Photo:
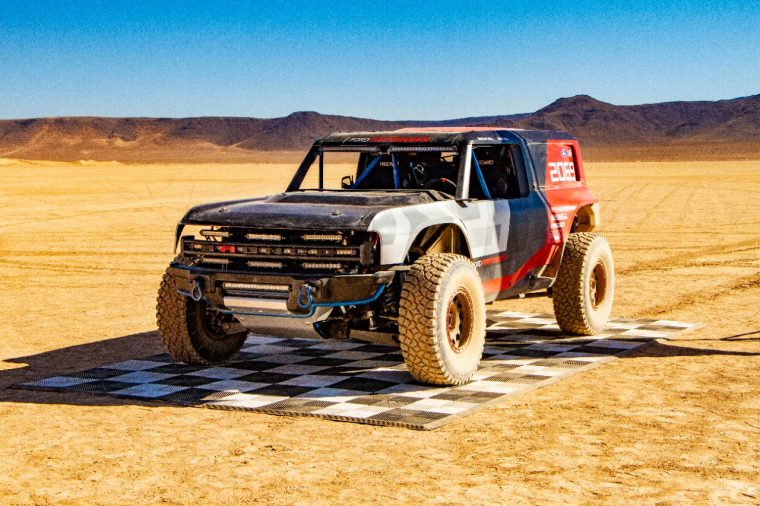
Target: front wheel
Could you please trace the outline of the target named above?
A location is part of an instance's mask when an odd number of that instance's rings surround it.
[[[418,382],[439,385],[459,385],[468,382],[477,369],[482,356],[485,339],[485,304],[482,283],[472,262],[465,257],[453,254],[438,253],[423,256],[414,263],[407,275],[402,289],[399,313],[399,339],[404,360],[411,374]]]
[[[615,280],[613,259],[609,244],[603,236],[593,233],[571,233],[568,238],[556,281],[552,288],[553,308],[558,325],[564,332],[581,335],[594,335],[604,330],[610,315],[613,301]]]
[[[242,347],[246,338],[247,332],[234,331],[240,327],[230,316],[222,314],[212,309],[202,300],[197,302],[180,295],[177,291],[173,278],[168,271],[164,275],[158,294],[157,303],[157,321],[160,340],[168,352],[175,360],[194,365],[208,365],[221,363],[227,361],[237,354]],[[233,333],[228,333],[228,329],[232,329]]]

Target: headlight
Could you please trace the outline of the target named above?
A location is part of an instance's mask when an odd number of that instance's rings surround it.
[[[211,241],[219,241],[230,236],[229,232],[218,227],[207,225],[196,225],[192,224],[184,225],[180,224],[178,227],[178,237],[196,239],[194,240]]]

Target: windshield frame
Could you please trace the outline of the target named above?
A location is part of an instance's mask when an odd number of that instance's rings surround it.
[[[441,152],[459,155],[459,165],[457,173],[457,192],[452,197],[458,200],[468,199],[470,172],[472,164],[472,143],[468,142],[464,146],[452,145],[410,145],[378,144],[353,146],[316,144],[311,148],[298,168],[286,190],[287,192],[302,191],[331,191],[360,192],[369,190],[361,188],[340,188],[325,190],[324,185],[324,153],[332,152],[359,153],[374,153],[378,155],[408,152]],[[318,188],[300,188],[316,161],[318,165]],[[382,191],[429,191],[423,188],[413,189],[395,188]],[[359,182],[364,174],[359,174],[355,183]],[[399,169],[394,166],[394,173]],[[368,172],[375,167],[370,167]]]

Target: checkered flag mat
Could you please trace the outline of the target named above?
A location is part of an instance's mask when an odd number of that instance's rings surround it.
[[[244,410],[282,415],[312,416],[334,420],[422,429],[432,429],[508,396],[539,388],[611,360],[654,339],[665,338],[696,328],[696,324],[662,320],[613,319],[604,334],[591,337],[575,337],[562,334],[552,316],[520,313],[490,311],[488,315],[487,341],[480,367],[472,382],[458,387],[436,387],[416,383],[407,371],[399,348],[348,340],[336,341],[249,336],[241,352],[233,361],[221,366],[209,367],[191,366],[175,362],[166,354],[105,365],[80,372],[19,384],[17,388],[84,392],[186,405]]]

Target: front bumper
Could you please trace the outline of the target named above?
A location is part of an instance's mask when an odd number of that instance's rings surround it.
[[[366,300],[377,294],[379,289],[388,285],[393,281],[396,271],[386,270],[368,274],[337,275],[328,277],[300,277],[284,275],[268,275],[231,271],[224,271],[185,265],[175,262],[170,265],[169,271],[179,292],[186,296],[195,293],[204,299],[214,307],[234,313],[263,314],[299,317],[308,315],[313,312],[312,306],[324,305],[328,304],[332,306],[352,305],[359,301]],[[310,295],[308,302],[304,296],[307,291]]]

